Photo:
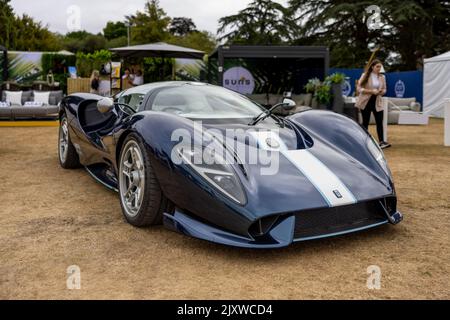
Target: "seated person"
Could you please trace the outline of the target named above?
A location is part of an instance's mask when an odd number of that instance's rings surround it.
[[[133,77],[129,79],[129,83],[134,86],[138,86],[144,84],[144,80],[143,75],[141,70],[138,70],[134,76],[135,77]]]

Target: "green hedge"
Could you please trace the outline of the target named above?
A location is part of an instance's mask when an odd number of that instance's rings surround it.
[[[76,62],[76,55],[65,55],[54,53],[44,53],[42,56],[41,62],[43,73],[42,72],[44,80],[45,80],[48,73],[52,71],[54,78],[55,82],[59,82],[62,90],[66,93],[67,83],[67,78],[69,77],[68,68],[70,66],[74,66]]]
[[[172,67],[175,62],[175,59],[168,58],[162,59],[164,58],[144,58],[143,60],[144,76],[145,82],[148,83],[156,82],[160,81],[171,80],[172,74]]]
[[[76,62],[77,72],[78,76],[83,77],[90,77],[93,70],[100,70],[103,65],[111,61],[112,54],[107,50],[100,50],[93,53],[88,53],[88,54],[80,52],[76,54]]]

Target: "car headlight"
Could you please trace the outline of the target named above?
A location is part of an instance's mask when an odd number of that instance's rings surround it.
[[[177,146],[177,153],[183,160],[183,162],[187,164],[197,172],[217,189],[231,199],[242,205],[246,203],[246,197],[239,179],[231,165],[227,164],[223,156],[212,149],[207,148],[201,149],[197,147],[185,146]]]
[[[375,159],[380,165],[389,177],[391,177],[391,173],[389,168],[387,164],[387,162],[381,149],[372,136],[369,136],[367,140],[367,146],[369,151]]]

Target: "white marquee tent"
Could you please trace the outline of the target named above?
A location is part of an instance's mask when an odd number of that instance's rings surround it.
[[[444,102],[444,100],[450,98],[450,50],[449,52],[424,60],[424,112],[431,111],[431,115],[440,117],[444,117],[444,108],[436,108]]]

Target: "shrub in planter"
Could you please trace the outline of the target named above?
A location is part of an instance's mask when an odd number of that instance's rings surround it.
[[[344,101],[342,95],[342,84],[344,83],[345,79],[345,74],[341,73],[334,73],[330,75],[325,79],[325,82],[330,84],[331,86],[331,94],[333,102],[332,103],[332,110],[339,113],[343,113],[344,103]]]
[[[317,78],[312,78],[314,79],[310,79],[306,85],[304,87],[307,93],[311,93],[314,94],[319,86],[321,85],[321,81]]]
[[[330,85],[323,83],[317,88],[315,93],[315,97],[319,105],[319,108],[323,109],[327,109],[330,104],[332,98],[331,93],[331,89]]]
[[[325,79],[325,82],[328,82],[332,84],[340,84],[344,83],[345,79],[345,74],[341,73],[334,73],[330,75]]]

